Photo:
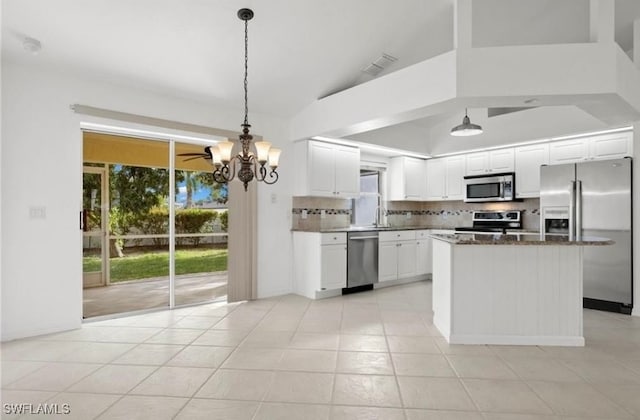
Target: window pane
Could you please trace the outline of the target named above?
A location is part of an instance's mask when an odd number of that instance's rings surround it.
[[[364,175],[361,174],[360,179],[360,191],[366,193],[378,193],[378,172],[371,174],[371,173]]]
[[[362,196],[355,201],[355,224],[359,226],[365,226],[374,225],[376,220],[375,214],[377,207],[377,196]]]
[[[379,173],[367,171],[368,172],[362,172],[360,178],[360,190],[361,194],[359,198],[355,199],[353,204],[354,206],[353,211],[354,217],[353,221],[355,225],[362,226],[368,226],[376,224],[376,212],[378,205],[378,194],[379,190],[378,185]]]

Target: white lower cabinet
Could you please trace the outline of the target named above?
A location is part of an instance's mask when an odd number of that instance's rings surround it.
[[[398,279],[397,278],[398,270],[397,268],[398,264],[398,259],[397,242],[393,241],[389,242],[383,242],[379,241],[378,266],[378,281],[380,282]]]
[[[293,232],[293,238],[294,292],[311,299],[328,296],[334,291],[334,295],[341,294],[342,288],[346,287],[347,265],[347,236],[345,232],[328,233],[308,232]]]
[[[428,236],[430,232],[429,230],[418,230],[416,233],[416,275],[424,275],[432,273],[432,239]]]
[[[346,243],[341,244],[325,245],[321,245],[321,265],[320,288],[322,290],[341,289],[346,287],[347,257]]]
[[[415,231],[410,230],[404,231],[384,231],[379,233],[378,273],[378,281],[382,282],[407,278],[416,276],[416,238]]]

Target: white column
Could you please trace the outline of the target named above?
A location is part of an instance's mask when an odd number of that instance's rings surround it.
[[[637,68],[640,69],[640,19],[635,19],[633,25],[633,60]]]
[[[467,49],[472,48],[472,0],[454,0],[454,49]]]
[[[590,42],[615,42],[615,0],[590,0]]]

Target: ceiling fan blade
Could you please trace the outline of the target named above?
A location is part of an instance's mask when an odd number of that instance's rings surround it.
[[[211,159],[209,157],[204,155],[199,155],[201,156],[196,156],[187,158],[182,160],[184,162],[190,161],[198,159],[202,159],[209,160]]]
[[[196,153],[182,153],[176,155],[178,156],[208,156],[208,154],[200,152]]]

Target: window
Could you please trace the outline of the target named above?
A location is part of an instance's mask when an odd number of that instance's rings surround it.
[[[377,212],[381,209],[382,199],[380,192],[380,172],[375,170],[366,170],[362,169],[360,173],[360,197],[352,200],[352,209],[351,224],[358,226],[372,226],[377,224]]]

